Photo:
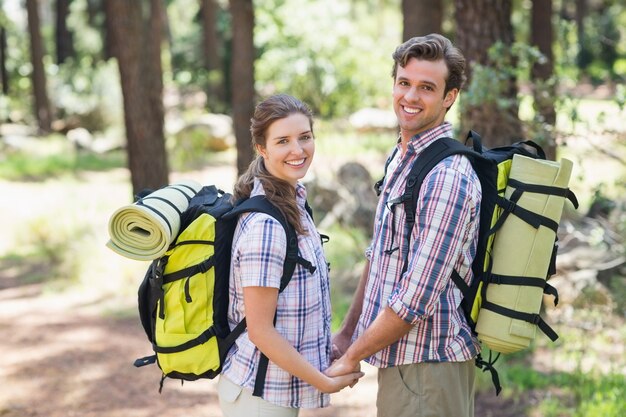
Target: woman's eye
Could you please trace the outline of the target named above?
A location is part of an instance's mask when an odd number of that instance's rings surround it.
[[[310,135],[304,135],[300,137],[300,140],[308,140],[312,139],[312,136]]]

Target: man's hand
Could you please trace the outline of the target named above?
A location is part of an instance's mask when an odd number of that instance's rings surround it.
[[[351,360],[345,354],[343,356],[334,362],[333,362],[331,366],[324,371],[325,374],[329,376],[335,376],[353,373],[356,372],[360,372],[360,362]]]
[[[335,361],[345,354],[349,347],[351,343],[351,337],[340,331],[334,335],[333,335],[332,339],[331,362]]]

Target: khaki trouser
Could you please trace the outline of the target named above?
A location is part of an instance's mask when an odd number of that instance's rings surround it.
[[[220,376],[218,383],[218,392],[220,407],[223,413],[224,417],[297,417],[300,409],[294,408],[282,407],[268,402],[259,397],[253,396],[251,391],[243,388],[235,384],[224,376]]]
[[[474,417],[474,390],[475,360],[465,362],[419,363],[379,369],[378,376],[377,417]]]

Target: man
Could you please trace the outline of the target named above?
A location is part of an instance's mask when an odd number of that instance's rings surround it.
[[[405,190],[407,175],[420,154],[427,146],[442,137],[452,136],[452,126],[443,119],[455,101],[464,82],[465,59],[446,37],[436,34],[414,38],[400,45],[393,54],[393,106],[401,129],[396,151],[388,165],[377,210],[372,242],[366,253],[368,258],[353,302],[340,331],[333,339],[335,354],[344,354],[326,371],[330,375],[340,374],[359,369],[361,359],[379,368],[377,407],[379,416],[462,417],[474,415],[474,359],[479,352],[479,346],[459,306],[463,296],[450,278],[454,268],[469,284],[472,277],[471,264],[476,251],[481,193],[480,183],[467,158],[457,155],[444,159],[426,177],[418,198],[415,225],[411,231],[404,229],[406,214],[402,203],[395,201]],[[406,258],[408,267],[403,271]]]

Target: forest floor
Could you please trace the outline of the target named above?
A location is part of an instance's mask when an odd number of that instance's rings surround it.
[[[215,380],[202,380],[181,384],[174,380],[166,380],[162,393],[158,393],[160,372],[156,365],[138,369],[131,365],[135,359],[150,353],[150,349],[137,317],[116,317],[102,313],[101,300],[81,293],[68,292],[53,294],[42,293],[42,284],[4,287],[10,282],[0,282],[0,349],[2,353],[0,403],[0,417],[216,417],[221,416],[216,393]],[[365,375],[355,387],[332,395],[332,406],[326,409],[306,410],[300,413],[301,417],[375,417],[376,369],[364,365]],[[477,395],[476,416],[510,417],[524,415],[524,409],[532,403],[532,392],[517,400],[498,398],[491,391]]]
[[[0,182],[0,194],[22,203],[0,205],[0,306],[0,417],[203,417],[220,416],[214,380],[202,380],[181,384],[175,380],[166,381],[162,394],[158,392],[160,371],[156,365],[138,369],[133,366],[134,359],[150,354],[151,349],[139,322],[136,309],[136,288],[145,267],[136,261],[125,260],[104,247],[107,220],[113,209],[128,198],[128,185],[125,172],[121,171],[93,174],[75,180],[57,179],[39,183]],[[365,375],[355,387],[332,395],[330,408],[301,411],[301,417],[372,417],[376,415],[375,401],[377,386],[375,369],[364,364]],[[510,399],[495,396],[492,389],[477,396],[476,416],[519,417],[532,402],[532,394]],[[33,240],[46,251],[58,250],[65,260],[64,269],[70,274],[77,269],[80,282],[67,284],[61,289],[58,282],[33,277],[46,277],[53,273],[52,267],[27,253],[20,255],[20,249]],[[229,173],[213,172],[213,178],[228,178]]]
[[[181,384],[173,380],[166,381],[163,392],[159,395],[160,370],[155,365],[137,369],[132,366],[134,359],[150,354],[151,350],[137,317],[135,296],[139,278],[146,266],[123,262],[104,246],[108,217],[129,195],[127,173],[122,169],[107,172],[82,174],[69,178],[52,179],[41,182],[0,182],[0,304],[0,417],[203,417],[220,416],[214,380],[203,380]],[[300,412],[300,417],[372,417],[376,415],[376,369],[363,365],[365,375],[355,387],[332,395],[330,408]],[[491,386],[476,394],[476,417],[538,416],[535,406],[548,396],[560,394],[546,390],[534,390],[496,397]],[[50,265],[38,262],[20,251],[25,244],[35,242],[41,250],[65,250],[63,269],[79,277],[80,285],[62,290],[54,289],[54,283],[29,278],[50,275]],[[211,171],[210,178],[200,173],[198,181],[232,178],[231,167]],[[588,168],[588,172],[603,173],[609,179],[617,168],[605,163]],[[112,290],[121,292],[118,297],[111,298]],[[546,355],[544,363],[555,362]]]

